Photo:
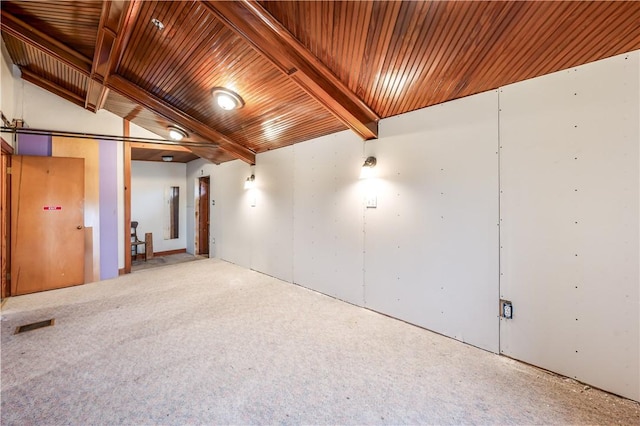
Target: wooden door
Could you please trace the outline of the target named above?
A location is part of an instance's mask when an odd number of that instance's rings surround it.
[[[12,161],[11,222],[11,294],[17,295],[82,284],[84,280],[84,159],[74,158],[24,156],[14,156]]]
[[[209,207],[210,200],[209,199],[209,191],[210,177],[201,177],[199,180],[199,211],[198,242],[199,254],[209,254],[209,220],[210,216]]]

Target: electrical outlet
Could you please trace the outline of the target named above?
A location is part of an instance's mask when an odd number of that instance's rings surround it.
[[[506,319],[512,319],[513,317],[513,307],[511,302],[503,300],[502,302],[501,300],[502,308],[502,316]]]
[[[365,203],[366,207],[369,208],[377,208],[377,197],[375,196],[367,196]]]

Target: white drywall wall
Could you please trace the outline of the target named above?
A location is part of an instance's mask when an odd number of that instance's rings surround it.
[[[557,74],[503,88],[503,93],[489,92],[380,121],[380,139],[364,143],[347,131],[256,156],[256,191],[245,191],[242,184],[252,169],[240,160],[212,167],[212,231],[217,244],[217,257],[287,279],[286,245],[291,231],[293,279],[294,283],[391,315],[495,352],[499,350],[499,337],[505,354],[576,378],[637,400],[639,328],[639,264],[640,217],[638,212],[640,155],[638,144],[640,126],[638,52],[585,66],[594,72],[568,70],[569,80],[556,82]],[[503,295],[514,302],[514,320],[498,320],[500,231],[502,236]],[[367,155],[377,156],[376,178],[368,183],[358,179],[359,167]],[[584,287],[579,298],[557,283],[579,277]],[[558,217],[572,218],[577,211],[585,225],[582,230],[554,222]],[[581,341],[584,355],[548,354]],[[377,208],[367,210],[362,202],[374,183]],[[503,173],[503,223],[499,228],[499,173]],[[562,258],[566,248],[579,247],[580,263]],[[194,161],[189,167],[189,180],[194,180],[205,165]],[[579,184],[575,203],[561,191]],[[567,170],[565,156],[576,152],[582,156],[570,166]],[[562,357],[561,363],[547,363],[553,357]],[[498,155],[499,140],[505,146]]]
[[[249,268],[251,267],[252,239],[252,209],[251,205],[255,191],[244,190],[244,182],[251,172],[250,165],[238,160],[224,163],[215,168],[211,179],[212,199],[216,201],[211,210],[211,232],[216,241],[216,257]]]
[[[23,118],[29,127],[39,129],[79,132],[119,136],[123,135],[123,119],[110,112],[103,110],[93,113],[65,100],[30,83],[24,81],[22,94],[23,100]]]
[[[500,91],[501,189],[501,295],[513,303],[514,319],[501,319],[501,353],[534,364],[636,400],[640,400],[640,342],[639,275],[640,122],[639,53],[635,52],[504,87]]]
[[[186,249],[186,201],[187,197],[186,172],[186,163],[172,163],[141,161],[131,161],[131,221],[139,221],[138,236],[143,241],[146,233],[153,233],[153,252],[159,252],[182,249]],[[179,239],[164,239],[167,213],[166,206],[165,191],[172,186],[179,186]]]
[[[12,64],[5,46],[4,40],[0,39],[0,49],[1,53],[0,68],[0,110],[9,121],[15,118],[21,118],[21,99],[18,95],[19,89],[22,83],[19,77],[19,70]],[[13,146],[14,144],[13,135],[9,133],[2,133],[2,138],[7,142]]]
[[[362,158],[362,141],[350,131],[345,131],[294,145],[293,253],[295,283],[358,305],[363,305],[362,256],[362,231],[363,215],[359,176]]]
[[[255,178],[256,205],[252,210],[252,239],[253,237],[251,268],[289,282],[293,282],[293,184],[294,180],[293,159],[294,147],[287,147],[280,149],[259,154],[256,159]]]
[[[130,137],[135,138],[140,138],[161,139],[166,139],[166,137],[160,136],[150,131],[139,126],[132,122],[130,122],[130,126],[129,131]]]
[[[492,91],[384,120],[380,124],[380,139],[366,143],[366,154],[377,157],[375,185],[377,190],[377,208],[367,208],[365,213],[365,299],[367,307],[491,351],[498,352],[498,155],[497,151],[498,123],[497,92]]]

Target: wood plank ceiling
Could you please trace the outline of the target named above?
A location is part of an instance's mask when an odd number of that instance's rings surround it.
[[[187,130],[186,147],[192,153],[172,151],[174,156],[186,162],[197,155],[216,163],[237,159],[253,163],[257,154],[349,128],[364,140],[377,137],[378,120],[640,48],[640,2],[430,1],[260,1],[219,2],[215,1],[1,1],[1,33],[11,60],[21,69],[22,78],[93,112],[103,108],[165,138],[170,124]],[[212,101],[211,90],[215,87],[226,87],[243,96],[245,107],[231,111],[220,110]],[[148,146],[140,145],[133,153],[141,159],[160,158],[161,151],[147,152]],[[165,28],[159,30],[151,20],[160,20]]]

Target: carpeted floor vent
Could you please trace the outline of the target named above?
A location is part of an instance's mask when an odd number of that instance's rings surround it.
[[[41,321],[33,323],[20,326],[16,328],[16,330],[15,334],[17,334],[45,327],[52,326],[54,325],[55,320],[53,319],[49,319],[47,320]]]

